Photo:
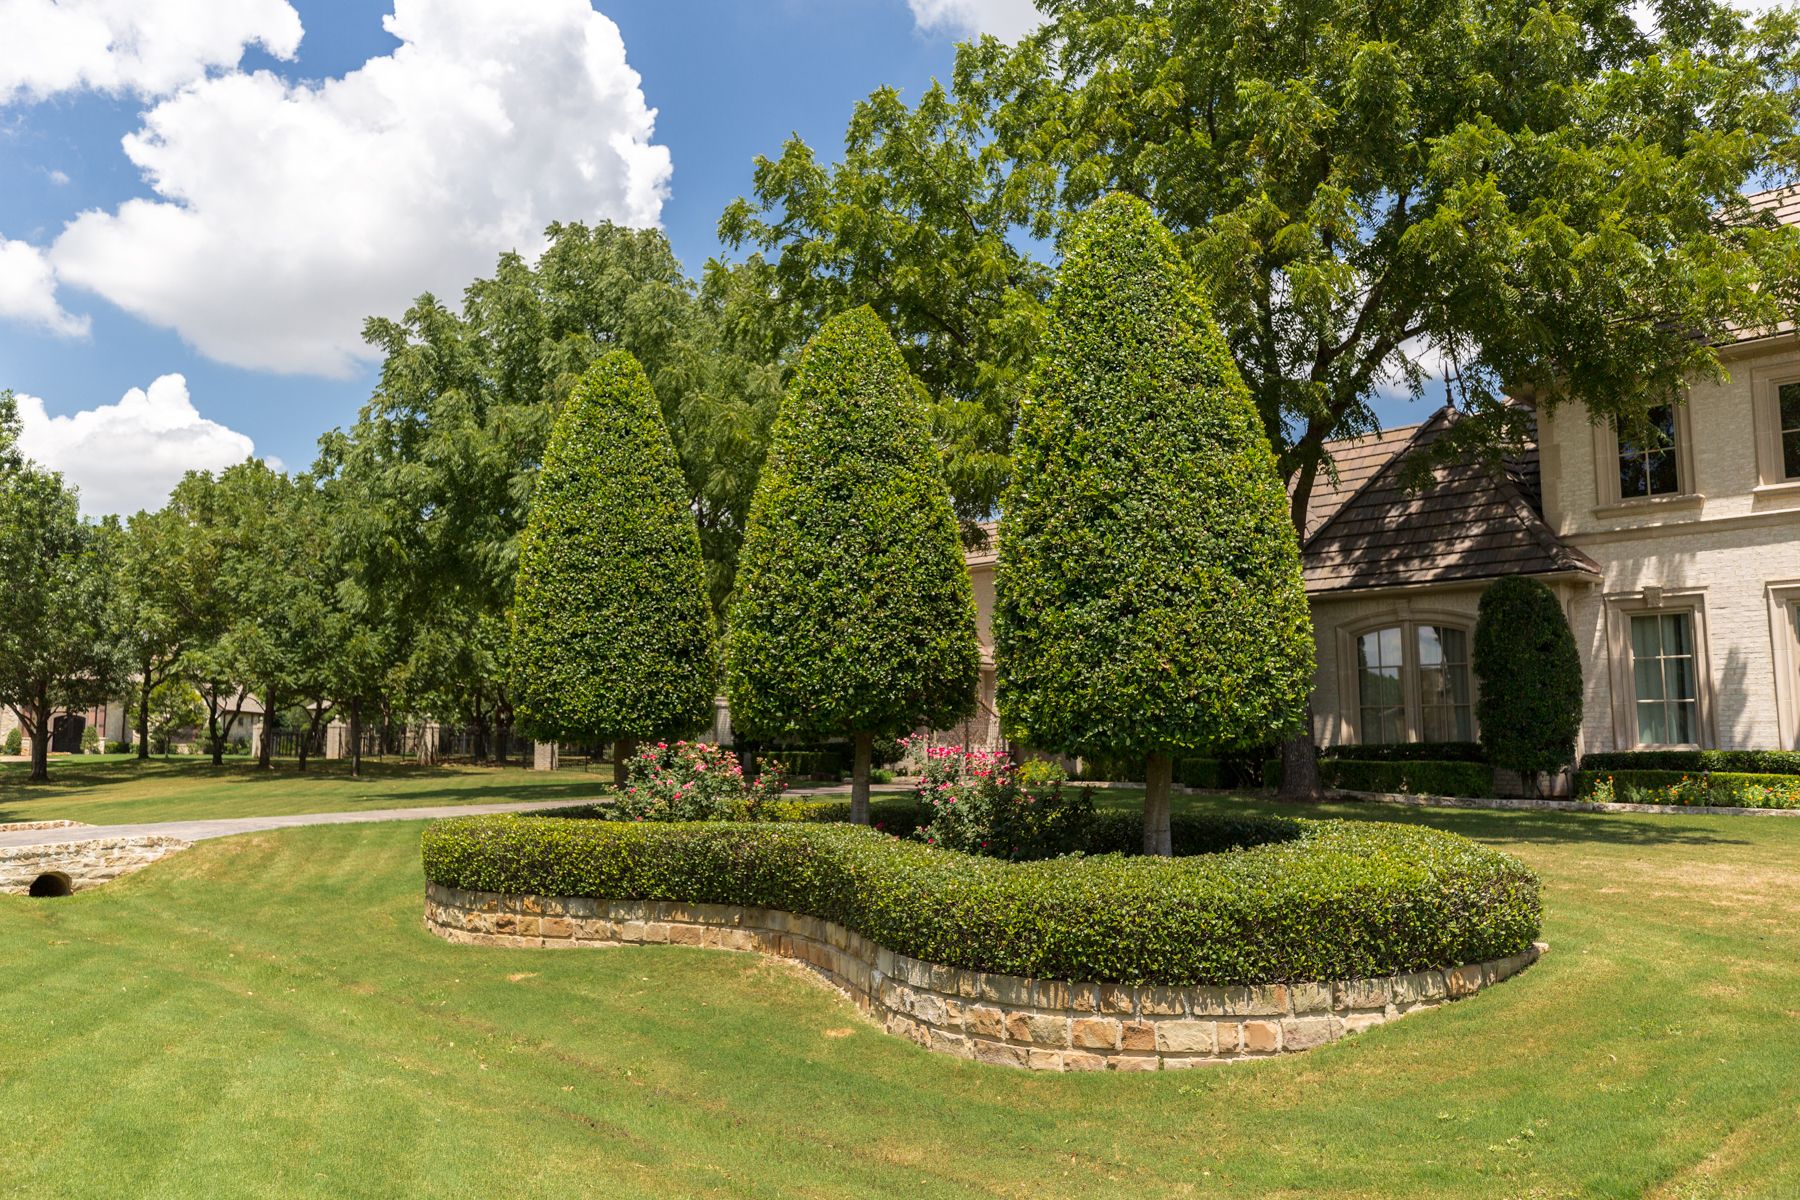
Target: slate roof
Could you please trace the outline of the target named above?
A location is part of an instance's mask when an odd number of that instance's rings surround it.
[[[1601,573],[1595,561],[1559,540],[1542,518],[1535,450],[1496,472],[1475,461],[1438,467],[1422,490],[1409,494],[1401,485],[1401,464],[1410,452],[1430,446],[1457,418],[1454,409],[1444,408],[1423,424],[1328,447],[1339,464],[1339,483],[1328,496],[1329,508],[1315,527],[1310,513],[1302,557],[1309,594],[1495,578],[1512,574]],[[1360,485],[1346,494],[1347,464],[1363,479]]]
[[[1396,427],[1350,439],[1342,439],[1327,443],[1326,449],[1336,472],[1335,482],[1322,470],[1317,478],[1308,505],[1306,535],[1309,539],[1343,504],[1360,490],[1376,472],[1410,441],[1421,426],[1416,424]]]

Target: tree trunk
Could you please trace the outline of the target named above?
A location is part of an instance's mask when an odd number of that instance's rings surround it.
[[[136,724],[137,742],[137,759],[146,761],[150,756],[149,733],[149,714],[152,687],[149,670],[146,665],[140,686],[140,701]]]
[[[208,719],[209,743],[212,765],[216,767],[223,766],[223,741],[219,725],[219,705],[215,694],[208,694]]]
[[[350,739],[350,774],[352,779],[361,777],[362,738],[361,717],[361,699],[352,699],[350,705],[348,734]]]
[[[869,732],[858,732],[854,738],[854,759],[850,819],[853,824],[869,825],[870,785],[873,734]]]
[[[1322,788],[1316,748],[1311,737],[1312,719],[1310,696],[1306,708],[1306,731],[1282,743],[1281,750],[1283,777],[1278,792],[1280,799],[1299,801],[1316,801],[1321,798]]]
[[[31,722],[35,727],[35,731],[30,730],[32,747],[31,752],[29,782],[48,782],[47,762],[49,749],[51,718],[51,707],[46,699],[41,696],[31,704],[32,715]]]
[[[627,785],[629,760],[634,756],[637,750],[637,739],[629,737],[615,739],[612,746],[613,768],[613,785],[617,788],[623,788]]]
[[[1172,856],[1170,798],[1172,782],[1173,760],[1168,753],[1155,753],[1147,756],[1145,770],[1145,796],[1143,846],[1144,855]]]
[[[262,770],[272,770],[272,753],[275,734],[275,716],[276,694],[272,687],[264,693],[264,710],[258,756],[258,767]]]

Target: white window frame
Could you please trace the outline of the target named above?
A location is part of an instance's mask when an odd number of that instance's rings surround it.
[[[1779,396],[1782,386],[1800,383],[1800,363],[1791,362],[1783,365],[1754,368],[1750,373],[1759,490],[1800,490],[1800,476],[1786,474],[1783,451]]]
[[[1800,580],[1770,582],[1766,587],[1771,625],[1772,653],[1777,714],[1781,747],[1785,749],[1800,749],[1800,631],[1796,627],[1800,617]]]
[[[1714,684],[1710,668],[1704,589],[1668,589],[1649,587],[1640,592],[1608,596],[1605,600],[1615,747],[1620,750],[1649,749],[1710,749],[1716,745],[1714,726]],[[1691,615],[1696,691],[1696,742],[1668,744],[1639,742],[1630,628],[1632,616],[1684,613]]]
[[[1385,628],[1399,627],[1402,632],[1401,688],[1403,730],[1407,744],[1423,741],[1423,714],[1416,630],[1421,626],[1452,628],[1464,633],[1468,650],[1471,740],[1479,741],[1479,685],[1473,670],[1474,616],[1470,613],[1409,609],[1364,618],[1339,628],[1339,697],[1346,744],[1367,745],[1362,727],[1362,700],[1357,641],[1364,635]]]

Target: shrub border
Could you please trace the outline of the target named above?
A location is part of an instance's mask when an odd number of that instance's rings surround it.
[[[991,1064],[1047,1071],[1175,1069],[1301,1052],[1418,1011],[1466,997],[1522,971],[1548,949],[1541,941],[1501,960],[1371,979],[1229,987],[1133,987],[1043,981],[950,967],[902,956],[834,922],[772,909],[732,905],[515,895],[429,885],[425,893],[426,929],[450,942],[489,946],[560,948],[673,945],[757,952],[798,962],[847,996],[889,1034],[907,1038],[932,1051]]]

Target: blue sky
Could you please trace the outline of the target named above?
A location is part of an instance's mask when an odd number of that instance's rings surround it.
[[[126,7],[87,0],[13,0],[43,21],[0,61],[0,155],[10,187],[0,190],[0,384],[23,395],[28,451],[71,476],[91,513],[154,505],[184,467],[221,467],[251,450],[301,468],[324,430],[350,422],[371,389],[375,369],[357,335],[362,316],[398,311],[422,289],[452,299],[504,249],[525,250],[550,219],[660,222],[690,272],[721,251],[714,228],[722,206],[748,189],[753,156],[776,153],[792,131],[834,157],[853,103],[883,83],[916,97],[933,77],[948,77],[955,40],[979,29],[1013,37],[1032,19],[1028,0],[593,0],[545,0],[500,4],[485,0],[144,0]]]

